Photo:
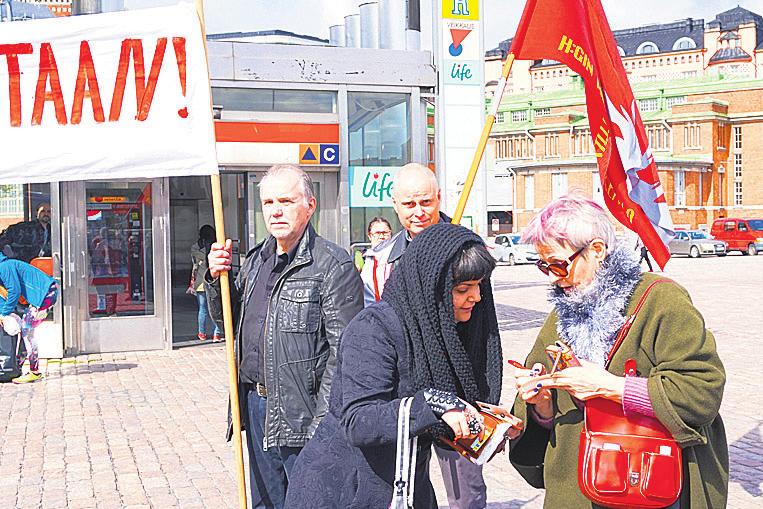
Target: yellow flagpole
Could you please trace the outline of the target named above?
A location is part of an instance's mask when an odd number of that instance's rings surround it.
[[[236,464],[237,484],[240,509],[247,509],[245,470],[243,456],[243,451],[240,402],[239,398],[237,365],[235,356],[233,318],[230,296],[230,281],[228,272],[222,272],[219,277],[223,312],[223,320],[226,348],[226,354],[228,369],[228,378],[231,416],[233,428],[233,441]],[[213,209],[217,243],[224,244],[226,239],[225,231],[222,192],[219,173],[210,176],[211,182]],[[195,6],[200,20],[203,40],[206,53],[206,38],[203,0],[195,0]],[[210,101],[210,111],[212,106]]]
[[[514,60],[514,54],[510,52],[502,70],[502,74],[495,93],[491,106],[491,110],[488,115],[479,140],[467,177],[456,208],[452,218],[452,224],[460,224],[476,175],[479,165],[482,159],[487,142],[497,113]]]

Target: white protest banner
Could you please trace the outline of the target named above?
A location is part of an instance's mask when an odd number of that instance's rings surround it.
[[[192,4],[184,3],[171,7],[0,24],[0,183],[27,183],[95,179],[146,178],[217,173],[208,71],[200,21]]]

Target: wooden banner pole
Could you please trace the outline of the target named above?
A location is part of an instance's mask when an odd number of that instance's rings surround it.
[[[243,450],[241,422],[241,413],[238,386],[237,364],[235,355],[233,317],[230,296],[230,283],[229,272],[221,272],[219,278],[222,303],[224,332],[225,336],[231,416],[233,429],[233,435],[234,455],[236,463],[236,475],[240,509],[247,509],[246,483]],[[210,176],[211,182],[213,208],[216,236],[216,241],[223,245],[226,240],[221,182],[219,173]],[[203,0],[195,0],[195,6],[200,19],[202,35],[206,52],[206,37]],[[213,108],[210,100],[210,110]]]
[[[488,115],[480,137],[478,145],[475,151],[474,157],[456,208],[452,218],[452,224],[460,224],[478,169],[480,163],[496,116],[514,60],[513,52],[509,54],[503,68],[501,77],[491,105],[491,110]],[[515,203],[512,207],[516,207]]]

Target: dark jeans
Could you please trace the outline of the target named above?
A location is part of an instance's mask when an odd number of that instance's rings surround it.
[[[288,482],[288,477],[293,467],[301,448],[287,447],[273,447],[263,450],[264,436],[264,430],[267,400],[257,394],[252,385],[247,385],[247,408],[244,413],[245,419],[247,446],[249,459],[251,507],[266,509],[281,509],[284,504]]]
[[[486,486],[482,474],[482,467],[471,462],[455,451],[435,446],[434,448],[437,456],[447,494],[450,509],[481,509],[486,507]]]

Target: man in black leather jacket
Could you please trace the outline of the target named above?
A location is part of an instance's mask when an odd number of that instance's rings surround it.
[[[249,252],[232,287],[231,296],[236,320],[235,331],[243,427],[246,431],[250,471],[252,507],[279,508],[283,505],[290,471],[301,449],[312,435],[326,413],[340,335],[347,324],[363,308],[362,283],[349,254],[343,249],[319,236],[308,222],[317,207],[312,182],[305,172],[295,166],[279,165],[271,168],[260,183],[260,195],[265,222],[270,236]],[[225,245],[213,244],[209,256],[209,269],[205,277],[210,312],[216,321],[223,320],[218,275],[231,267],[230,240]],[[233,433],[229,424],[228,437]]]

